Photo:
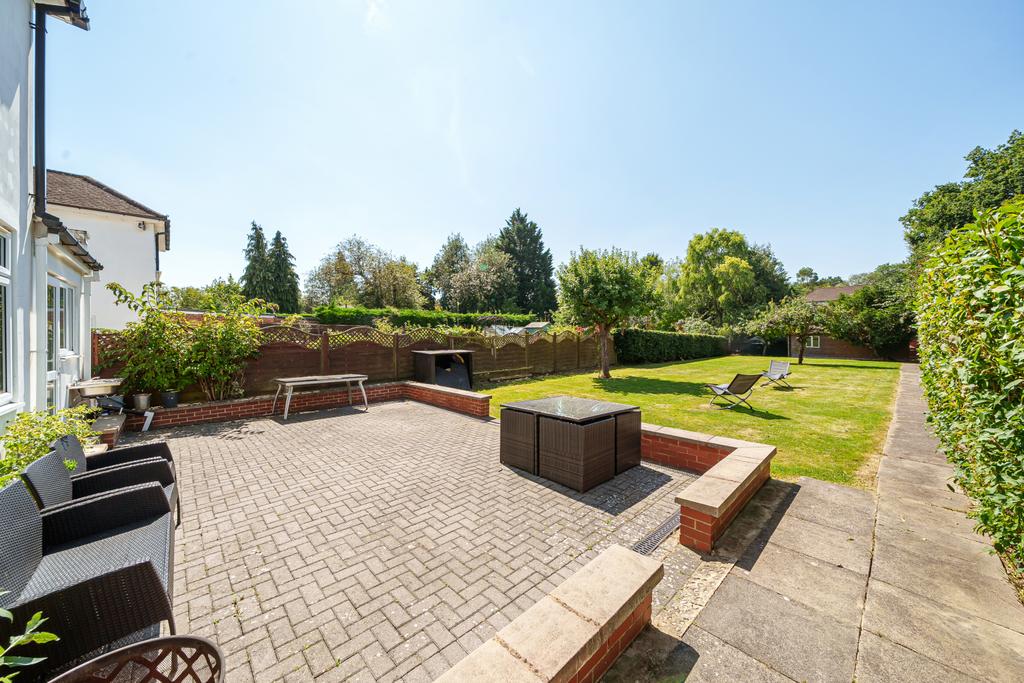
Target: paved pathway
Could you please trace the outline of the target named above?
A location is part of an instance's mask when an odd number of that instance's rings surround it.
[[[968,499],[946,487],[951,471],[926,426],[917,366],[903,366],[896,406],[879,471],[877,494],[805,478],[794,484],[772,481],[757,495],[714,556],[729,568],[716,587],[701,587],[704,605],[693,618],[675,618],[676,614],[694,613],[691,586],[684,586],[606,678],[610,681],[668,680],[707,681],[949,681],[972,680],[1017,681],[1024,679],[1024,612],[986,538],[976,535],[964,513]]]
[[[176,546],[175,608],[179,632],[210,636],[226,651],[231,683],[249,680],[432,680],[612,543],[631,545],[679,510],[673,496],[693,477],[687,473],[648,465],[637,467],[583,495],[499,465],[497,425],[415,402],[375,403],[368,412],[348,409],[293,416],[287,421],[263,419],[189,427],[153,434],[170,439],[180,480],[184,518]],[[655,599],[661,605],[701,562],[696,552],[673,552]]]

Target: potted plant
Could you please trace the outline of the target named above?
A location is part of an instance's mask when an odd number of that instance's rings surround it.
[[[138,316],[138,320],[129,323],[121,334],[118,355],[123,367],[126,388],[133,396],[133,404],[136,409],[144,410],[149,408],[152,392],[159,391],[164,407],[177,406],[179,392],[185,382],[185,352],[189,329],[183,315],[169,309],[166,294],[158,283],[147,284],[137,297],[115,282],[106,286],[113,292],[118,304],[124,304]]]

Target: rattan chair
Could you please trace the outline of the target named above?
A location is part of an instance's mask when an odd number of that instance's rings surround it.
[[[56,452],[51,452],[27,466],[23,472],[23,477],[45,511],[91,495],[111,491],[118,488],[158,481],[164,491],[171,509],[177,508],[178,494],[173,470],[170,463],[163,458],[157,457],[133,463],[106,467],[72,477],[64,462],[64,458]],[[176,520],[180,526],[180,509]]]
[[[88,472],[112,466],[128,464],[157,457],[162,458],[171,463],[173,468],[173,457],[169,447],[166,442],[156,442],[125,446],[109,449],[101,453],[86,456],[79,440],[75,435],[67,435],[57,439],[51,446],[51,450],[56,451],[64,460],[74,460],[77,464],[76,471],[72,473],[72,477]]]
[[[23,480],[14,480],[0,491],[0,586],[6,593],[0,596],[0,607],[13,613],[13,622],[0,618],[0,642],[6,642],[38,611],[46,618],[45,629],[58,635],[59,641],[19,646],[16,655],[46,658],[44,662],[20,672],[18,682],[53,673],[106,650],[157,636],[162,622],[167,621],[172,634],[175,630],[172,608],[173,580],[173,520],[165,493],[160,485],[154,482],[88,497],[41,513]]]
[[[729,384],[705,384],[707,388],[711,389],[714,394],[709,405],[717,405],[717,400],[723,400],[727,405],[721,406],[727,410],[743,403],[754,412],[754,407],[747,401],[757,383],[763,376],[759,374],[753,375],[737,374]]]
[[[170,636],[145,641],[124,647],[85,663],[51,680],[50,683],[166,683],[170,681],[177,683],[221,683],[224,679],[223,655],[215,643],[207,639],[194,636]]]
[[[777,384],[788,389],[792,388],[786,380],[790,374],[790,362],[784,361],[771,360],[768,371],[762,372],[762,376],[768,380],[761,386],[767,386],[773,383]]]

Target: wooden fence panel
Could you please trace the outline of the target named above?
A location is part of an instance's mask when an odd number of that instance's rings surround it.
[[[551,335],[544,333],[532,335],[529,340],[529,365],[531,368],[530,374],[544,374],[553,372],[554,368],[554,350]]]

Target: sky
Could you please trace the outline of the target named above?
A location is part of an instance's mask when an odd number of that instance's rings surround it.
[[[48,48],[48,167],[87,174],[171,217],[173,245],[162,261],[163,279],[173,285],[199,285],[243,270],[242,252],[251,220],[285,235],[303,275],[340,241],[354,233],[426,268],[449,233],[459,232],[472,244],[498,231],[517,206],[539,224],[557,265],[575,249],[612,247],[681,258],[692,235],[717,226],[740,230],[754,243],[769,243],[791,275],[805,265],[824,275],[851,275],[906,257],[899,219],[924,190],[961,177],[971,148],[996,146],[1024,124],[1024,2],[682,2],[391,1],[179,0],[88,0],[91,32],[51,21]]]

